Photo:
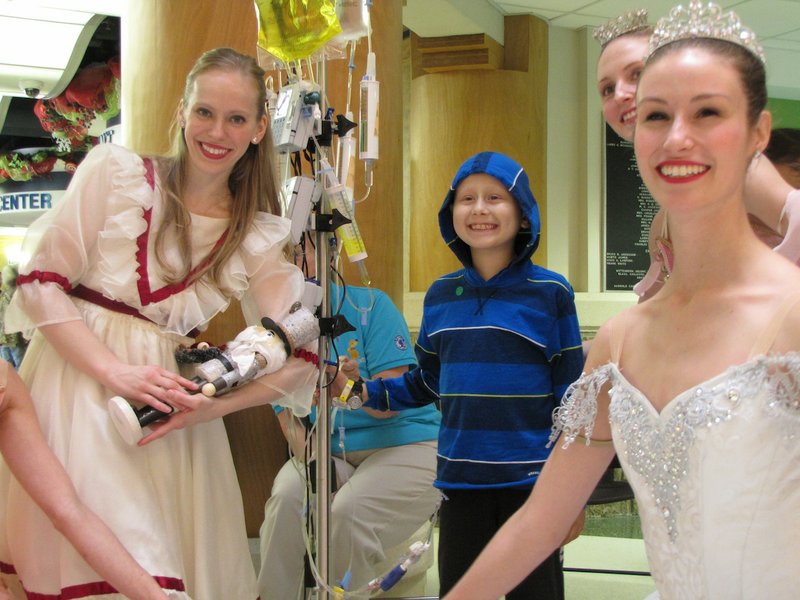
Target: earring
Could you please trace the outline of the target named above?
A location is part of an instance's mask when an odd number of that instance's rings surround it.
[[[759,160],[762,155],[762,151],[758,148],[754,153],[749,163],[748,164],[748,169],[751,168],[755,168],[756,166],[759,162]]]
[[[181,120],[180,122],[179,120],[179,126],[181,129],[185,129],[186,125],[185,121]]]
[[[258,135],[251,140],[253,144],[257,145],[259,142],[259,140]]]

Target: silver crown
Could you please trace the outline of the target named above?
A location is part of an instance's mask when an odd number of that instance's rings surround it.
[[[610,20],[603,25],[596,28],[593,32],[594,39],[603,47],[613,40],[623,35],[640,31],[647,29],[649,25],[647,21],[648,13],[647,9],[638,9],[630,11]]]
[[[698,0],[691,0],[686,8],[682,5],[675,6],[667,16],[659,20],[649,42],[648,56],[661,47],[677,40],[693,38],[707,38],[724,40],[742,46],[753,54],[765,65],[766,61],[764,53],[753,31],[742,24],[740,18],[732,11],[724,13],[722,7],[712,2],[704,3]]]

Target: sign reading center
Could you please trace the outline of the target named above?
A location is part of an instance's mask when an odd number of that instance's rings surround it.
[[[72,175],[68,172],[62,171],[53,171],[41,177],[35,177],[28,181],[15,181],[9,180],[0,182],[0,225],[27,226],[37,218],[51,208],[57,205],[65,193]]]
[[[0,211],[5,212],[11,211],[30,210],[48,209],[52,207],[53,201],[53,193],[49,192],[21,192],[17,193],[0,194]]]

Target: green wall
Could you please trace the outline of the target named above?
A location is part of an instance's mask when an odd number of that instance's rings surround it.
[[[770,98],[768,101],[768,109],[772,112],[773,118],[772,128],[800,128],[800,101],[787,99]]]

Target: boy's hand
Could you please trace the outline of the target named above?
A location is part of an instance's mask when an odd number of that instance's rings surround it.
[[[349,379],[356,381],[361,376],[360,374],[359,365],[357,361],[345,356],[339,356],[339,370]]]
[[[341,394],[349,378],[340,370],[339,371],[328,387],[329,396],[338,398]],[[328,366],[328,373],[332,375],[336,371],[336,367]]]

